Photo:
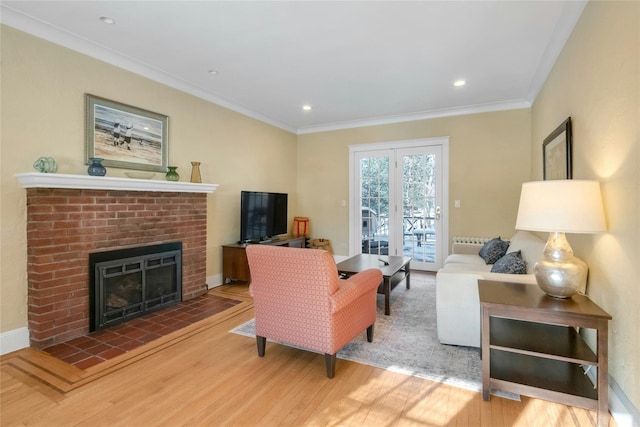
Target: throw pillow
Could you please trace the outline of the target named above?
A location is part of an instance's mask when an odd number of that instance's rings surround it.
[[[520,230],[511,238],[509,247],[507,253],[514,252],[520,250],[523,258],[527,263],[527,274],[533,274],[533,267],[536,262],[544,257],[543,253],[545,244],[545,241],[530,233],[529,232]]]
[[[509,242],[501,240],[501,237],[496,238],[492,239],[485,243],[479,252],[479,256],[484,259],[486,264],[492,264],[505,255],[507,250],[509,246]]]
[[[500,273],[515,274],[527,274],[527,265],[526,261],[522,259],[521,252],[519,249],[518,251],[509,253],[505,255],[495,262],[490,272]]]

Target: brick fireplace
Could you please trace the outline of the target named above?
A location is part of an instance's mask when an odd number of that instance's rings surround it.
[[[89,254],[98,252],[170,242],[182,242],[182,301],[192,299],[206,292],[206,251],[207,193],[214,191],[217,186],[207,184],[175,183],[131,179],[31,173],[17,175],[27,192],[27,223],[28,321],[31,345],[38,348],[48,347],[89,333]],[[67,185],[66,180],[74,181]]]

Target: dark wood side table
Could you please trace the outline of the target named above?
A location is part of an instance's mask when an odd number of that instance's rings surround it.
[[[222,253],[223,257],[222,268],[222,278],[223,284],[237,282],[245,283],[249,284],[251,280],[246,251],[247,243],[233,243],[231,244],[222,245]],[[260,244],[301,248],[306,246],[306,237],[298,237],[296,238],[283,238]]]
[[[608,322],[612,317],[584,295],[576,295],[568,299],[558,299],[548,296],[536,285],[479,280],[478,285],[482,316],[482,332],[481,339],[483,386],[483,400],[489,400],[491,390],[498,389],[597,411],[598,417],[598,426],[607,427],[609,418],[608,407]],[[574,328],[594,329],[597,333],[597,347],[594,354]],[[586,376],[580,365],[597,366],[597,379],[596,390]]]

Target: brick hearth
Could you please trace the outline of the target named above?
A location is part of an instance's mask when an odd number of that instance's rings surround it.
[[[28,293],[28,317],[31,345],[38,348],[48,347],[89,333],[89,284],[88,259],[89,253],[175,241],[183,242],[182,296],[184,301],[206,293],[206,193],[42,188],[27,188]]]

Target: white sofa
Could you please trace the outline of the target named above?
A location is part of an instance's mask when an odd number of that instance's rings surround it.
[[[533,264],[543,257],[543,252],[546,242],[534,235],[525,231],[519,231],[511,238],[507,254],[520,250],[522,257],[527,263],[527,274],[515,274],[491,273],[492,264],[487,265],[478,254],[483,245],[479,244],[453,243],[452,253],[445,261],[443,268],[438,271],[436,278],[437,282],[436,295],[437,327],[438,337],[441,343],[447,344],[476,347],[480,347],[480,332],[481,328],[479,296],[477,283],[478,279],[505,281],[530,284],[537,286],[533,271]]]

